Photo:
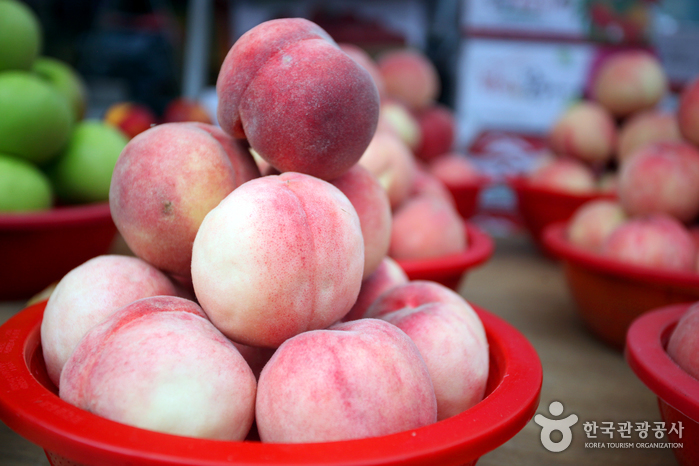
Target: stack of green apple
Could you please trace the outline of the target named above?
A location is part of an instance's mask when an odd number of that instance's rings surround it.
[[[17,0],[0,0],[0,213],[48,210],[57,204],[80,204],[107,201],[112,172],[118,156],[127,142],[126,136],[117,129],[101,121],[84,119],[87,101],[86,88],[81,76],[68,64],[59,60],[41,55],[42,31],[38,19],[28,6]]]

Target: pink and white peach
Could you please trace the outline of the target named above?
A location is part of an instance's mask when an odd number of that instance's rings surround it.
[[[599,104],[589,101],[581,101],[568,108],[555,123],[549,134],[549,143],[552,150],[559,155],[572,157],[586,163],[604,164],[611,159],[616,145],[617,133],[615,122],[607,110]]]
[[[683,370],[699,381],[699,303],[695,303],[689,307],[679,320],[669,339],[667,349],[668,354]]]
[[[568,240],[575,245],[590,251],[597,252],[601,252],[604,243],[609,235],[618,227],[629,219],[619,202],[615,200],[601,199],[590,201],[584,204],[575,211],[568,224],[567,229]]]
[[[351,309],[359,293],[364,269],[364,244],[358,214],[348,198],[332,184],[312,176],[291,172],[258,178],[237,188],[205,217],[194,241],[192,256],[192,276],[195,293],[202,307],[216,327],[234,341],[253,346],[276,347],[289,338],[301,332],[326,327],[339,320]]]
[[[357,300],[350,311],[343,319],[343,321],[357,320],[364,317],[367,310],[372,303],[383,293],[396,286],[408,283],[409,279],[406,273],[396,261],[387,256],[383,260],[375,271],[362,282],[361,288]]]

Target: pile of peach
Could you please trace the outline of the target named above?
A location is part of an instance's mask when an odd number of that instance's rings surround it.
[[[281,19],[263,23],[242,36],[231,49],[222,66],[217,83],[220,127],[194,122],[161,124],[134,137],[117,160],[109,200],[115,224],[136,257],[111,255],[96,257],[66,274],[49,297],[40,331],[48,374],[64,400],[106,418],[134,426],[181,435],[229,440],[246,439],[254,422],[263,442],[320,442],[381,435],[417,428],[462,412],[482,399],[489,370],[488,346],[482,322],[468,303],[454,291],[430,281],[410,281],[394,258],[424,254],[447,254],[466,247],[462,221],[455,216],[444,189],[426,170],[420,171],[413,153],[392,130],[378,130],[382,105],[379,89],[370,73],[351,58],[320,27],[303,19]],[[422,94],[421,82],[401,83],[382,72],[387,93],[393,86],[408,86],[412,98]],[[433,101],[435,90],[430,87],[420,105]],[[435,240],[415,244],[412,237],[435,236]],[[421,234],[423,224],[439,233]]]

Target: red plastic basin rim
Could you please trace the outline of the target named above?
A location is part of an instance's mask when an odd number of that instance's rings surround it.
[[[543,240],[545,245],[559,258],[572,264],[582,266],[594,271],[623,278],[638,280],[655,286],[662,285],[672,287],[696,288],[699,293],[699,273],[657,269],[648,267],[644,267],[619,261],[601,256],[584,250],[573,245],[566,239],[567,222],[557,222],[546,227],[543,232]]]
[[[699,423],[699,380],[695,379],[674,362],[667,353],[664,344],[664,339],[668,337],[680,318],[692,303],[665,306],[645,313],[636,319],[629,328],[626,339],[625,356],[629,365],[638,378],[657,396],[668,404],[694,421]]]
[[[553,198],[574,200],[578,201],[583,200],[610,199],[617,199],[616,194],[603,192],[579,193],[568,192],[554,189],[544,186],[531,185],[524,176],[513,176],[506,179],[508,184],[516,193],[530,193],[542,196],[548,196]]]
[[[462,272],[485,262],[491,257],[494,251],[494,243],[491,237],[469,222],[464,222],[468,240],[468,247],[464,252],[448,256],[431,259],[407,260],[397,260],[398,263],[408,275],[417,272],[436,272],[444,274],[447,273]]]
[[[91,223],[97,220],[107,219],[111,221],[110,207],[108,202],[100,203],[57,207],[47,211],[30,213],[0,214],[0,231],[5,230],[25,230],[38,229],[48,227],[88,223]]]
[[[30,372],[27,358],[39,346],[41,320],[46,301],[20,311],[0,328],[0,419],[19,434],[49,451],[85,464],[144,465],[193,464],[204,466],[231,464],[248,465],[334,464],[338,465],[457,464],[472,460],[500,446],[522,429],[532,418],[538,406],[542,380],[542,367],[536,351],[524,336],[501,318],[474,306],[485,326],[492,354],[500,354],[504,363],[502,380],[485,399],[464,413],[422,428],[381,437],[330,443],[302,444],[264,444],[257,442],[227,442],[175,436],[131,427],[102,418],[64,402],[38,382]]]

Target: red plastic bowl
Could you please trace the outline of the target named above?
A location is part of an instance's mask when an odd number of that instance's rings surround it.
[[[264,444],[256,441],[228,442],[176,436],[140,429],[111,421],[75,407],[61,400],[46,373],[40,343],[40,326],[46,300],[19,312],[0,328],[0,339],[3,343],[0,360],[0,419],[20,435],[44,448],[53,466],[75,464],[102,466],[132,465],[191,465],[195,466],[242,465],[416,465],[433,464],[442,466],[474,464],[480,456],[496,448],[511,438],[530,421],[538,406],[542,380],[542,368],[537,353],[525,337],[505,321],[481,309],[475,308],[483,322],[489,343],[490,357],[490,372],[485,399],[467,411],[442,421],[418,429],[375,438],[327,443],[301,444]]]
[[[578,208],[589,201],[597,199],[615,199],[617,195],[606,193],[576,194],[563,192],[543,187],[531,185],[525,177],[514,177],[508,180],[508,184],[514,192],[517,200],[517,208],[523,224],[539,248],[546,254],[553,255],[543,240],[544,229],[550,224],[569,220]]]
[[[108,202],[90,205],[58,207],[45,212],[21,214],[0,214],[0,255],[2,266],[0,270],[0,300],[27,299],[61,278],[69,271],[91,258],[108,252],[115,237],[117,230],[112,220]]]
[[[578,308],[580,315],[591,331],[604,341],[618,349],[624,349],[626,334],[632,322],[644,312],[667,305],[699,300],[699,273],[670,271],[654,269],[621,262],[594,254],[576,247],[566,240],[566,222],[551,225],[544,230],[544,241],[553,254],[562,260],[568,287]]]
[[[667,442],[682,443],[682,448],[673,449],[677,461],[681,466],[699,465],[699,380],[695,379],[678,366],[669,356],[666,351],[667,342],[679,319],[692,303],[683,303],[664,307],[648,312],[634,321],[628,332],[625,353],[628,364],[639,379],[657,396],[661,415],[667,426]],[[670,426],[680,422],[683,428],[681,439],[676,432],[669,433]]]
[[[458,288],[464,275],[471,269],[487,261],[492,255],[494,251],[494,242],[486,233],[469,223],[465,221],[468,248],[463,253],[431,259],[411,260],[397,260],[398,264],[402,267],[410,280],[429,280],[437,282],[454,290]]]
[[[479,205],[481,191],[491,183],[487,177],[479,180],[468,183],[444,183],[447,188],[453,196],[457,210],[464,220],[472,217],[477,213]]]

